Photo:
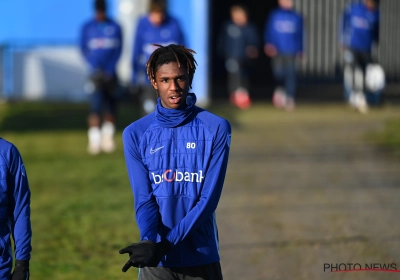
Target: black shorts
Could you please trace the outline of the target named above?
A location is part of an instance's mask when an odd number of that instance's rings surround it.
[[[190,280],[194,279],[199,280],[223,280],[220,262],[216,262],[214,263],[208,264],[200,266],[190,267],[175,268],[159,267],[145,267],[139,269],[139,273],[138,280]]]

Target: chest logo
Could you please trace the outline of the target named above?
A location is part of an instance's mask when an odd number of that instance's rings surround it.
[[[150,150],[150,154],[153,154],[160,150],[164,148],[164,146],[159,147],[154,149],[152,147]]]

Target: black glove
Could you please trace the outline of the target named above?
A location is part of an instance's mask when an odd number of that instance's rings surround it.
[[[152,267],[156,267],[160,261],[166,254],[170,249],[171,245],[168,241],[164,241],[157,243],[152,241],[146,240],[138,243],[134,243],[131,245],[124,248],[119,251],[120,254],[129,253],[130,258],[128,262],[124,266],[122,269],[123,272],[126,272],[131,266],[138,267],[145,267],[147,266]]]
[[[29,260],[16,260],[15,265],[15,267],[11,277],[11,280],[29,280]]]

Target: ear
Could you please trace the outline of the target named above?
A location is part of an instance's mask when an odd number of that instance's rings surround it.
[[[152,85],[154,89],[158,90],[158,87],[156,82],[153,78],[151,81],[151,85]]]

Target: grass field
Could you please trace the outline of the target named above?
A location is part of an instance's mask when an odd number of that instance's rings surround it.
[[[32,193],[31,205],[33,234],[33,247],[31,267],[32,279],[134,279],[137,274],[134,269],[125,274],[120,271],[127,259],[127,255],[119,255],[118,250],[138,240],[138,232],[133,215],[133,200],[127,176],[121,144],[121,132],[117,132],[118,151],[110,155],[89,156],[86,152],[86,109],[85,105],[37,104],[24,104],[6,104],[0,106],[0,129],[2,137],[14,143],[21,152],[27,171]],[[135,114],[126,109],[124,118],[127,122],[136,118]]]
[[[109,155],[90,156],[86,152],[86,105],[78,104],[56,104],[16,103],[0,105],[0,136],[14,143],[22,154],[28,174],[32,193],[32,204],[33,247],[31,267],[32,279],[75,279],[136,279],[137,270],[133,269],[124,274],[120,271],[127,259],[127,255],[119,255],[118,251],[125,246],[138,240],[139,236],[133,214],[133,200],[127,176],[122,149],[121,136],[122,128],[139,117],[132,107],[122,107],[119,118],[117,137],[118,148],[116,153]],[[235,128],[239,124],[259,119],[261,110],[241,112],[228,106],[222,106],[210,109],[229,119]],[[400,132],[398,119],[389,122],[384,131],[374,134],[369,138],[382,145],[389,145],[397,150],[400,145]],[[289,118],[293,118],[270,109],[270,113],[263,114],[263,118]],[[237,132],[237,139],[245,141],[246,133]],[[304,117],[316,117],[311,114]]]

